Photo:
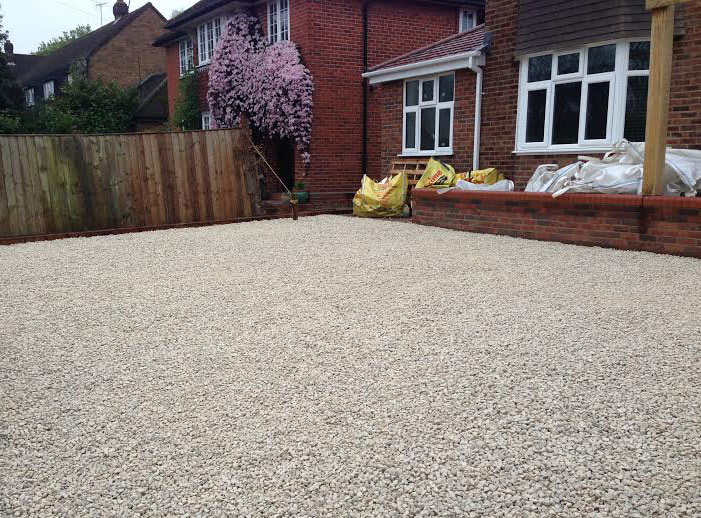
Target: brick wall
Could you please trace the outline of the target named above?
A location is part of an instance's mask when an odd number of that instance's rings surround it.
[[[372,67],[392,58],[402,55],[454,34],[458,32],[458,9],[454,7],[409,3],[398,0],[385,0],[370,4],[368,12],[368,66]],[[401,152],[402,134],[402,110],[396,111],[396,105],[401,103],[400,82],[371,87],[368,98],[368,173],[371,177],[379,178],[387,173],[389,161]],[[455,157],[461,160],[465,157]],[[392,132],[390,136],[385,132]]]
[[[412,221],[416,223],[472,232],[493,234],[582,245],[701,257],[701,198],[651,197],[622,195],[570,194],[554,199],[550,194],[515,192],[511,193],[454,191],[443,194],[427,189],[412,190],[413,212]]]
[[[543,155],[514,155],[517,111],[519,65],[514,59],[514,44],[518,12],[518,0],[487,0],[486,5],[486,18],[487,30],[493,32],[493,44],[486,61],[484,81],[481,151],[481,162],[483,166],[497,167],[515,181],[517,189],[523,189],[536,167],[545,163],[555,163],[564,166],[577,160],[577,154]],[[683,6],[685,13],[685,36],[675,39],[673,71],[670,107],[669,145],[684,148],[701,148],[701,42],[701,2],[692,2]]]
[[[165,72],[166,62],[166,53],[164,49],[152,46],[153,41],[164,33],[164,21],[153,8],[145,10],[114,37],[92,55],[89,62],[88,75],[91,79],[102,78],[107,81],[115,81],[125,87],[134,85],[152,74],[159,74]]]

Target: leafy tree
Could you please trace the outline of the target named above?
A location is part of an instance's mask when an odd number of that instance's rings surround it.
[[[201,128],[201,111],[199,105],[197,77],[194,71],[187,74],[180,80],[179,91],[179,96],[175,106],[173,121],[177,127],[186,130],[196,130]]]
[[[100,80],[91,80],[79,79],[62,86],[61,94],[54,102],[59,110],[75,119],[75,129],[82,133],[114,133],[130,131],[133,127],[133,116],[138,105],[136,88],[124,89],[115,82],[105,83]]]
[[[171,13],[171,19],[181,14],[186,10],[184,9],[173,9]]]
[[[254,129],[266,136],[294,140],[306,165],[311,161],[309,152],[313,114],[313,80],[310,72],[301,62],[301,56],[294,42],[282,41],[268,46],[257,18],[244,14],[236,14],[228,22],[213,57],[209,72],[208,102],[212,113],[213,127],[234,127],[239,125],[242,115],[250,121]]]
[[[0,54],[0,113],[14,112],[20,109],[23,105],[23,90],[16,80],[13,71],[7,62],[4,54]]]
[[[89,25],[80,25],[69,31],[64,31],[62,35],[40,43],[36,52],[34,53],[37,55],[47,55],[65,46],[69,43],[90,33],[91,29]]]
[[[2,45],[4,45],[4,43],[8,38],[8,32],[4,30],[3,29],[2,21],[3,21],[4,16],[0,11],[0,50],[2,50]],[[0,10],[1,8],[1,3],[0,5]]]

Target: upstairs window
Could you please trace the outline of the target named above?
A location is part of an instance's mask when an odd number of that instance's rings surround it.
[[[445,154],[452,154],[454,99],[455,75],[451,74],[405,81],[404,97],[403,154],[422,155]]]
[[[194,68],[193,44],[191,39],[188,38],[179,42],[179,52],[180,74],[181,78]]]
[[[517,138],[517,151],[550,151],[555,152],[605,149],[622,137],[634,142],[644,142],[650,53],[650,43],[646,41],[621,41],[610,43],[594,44],[582,48],[527,56],[521,60]]]
[[[269,0],[267,9],[268,15],[268,35],[269,43],[273,44],[279,41],[290,39],[290,23],[289,0]]]
[[[54,96],[55,91],[54,90],[54,81],[52,80],[48,81],[43,84],[43,96],[45,100],[47,100]]]
[[[459,26],[459,31],[464,32],[472,29],[477,26],[477,11],[472,9],[460,9]]]
[[[221,37],[224,20],[220,17],[217,17],[203,24],[198,27],[198,37],[199,51],[198,53],[199,65],[202,66],[210,63],[213,56],[215,47]]]
[[[27,107],[30,107],[35,105],[34,91],[33,87],[25,90],[25,103]]]

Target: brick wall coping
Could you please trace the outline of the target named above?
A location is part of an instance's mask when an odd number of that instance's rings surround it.
[[[465,191],[455,190],[440,194],[434,189],[413,189],[412,194],[412,200],[442,199],[446,201],[450,200],[480,204],[484,202],[507,203],[516,205],[523,204],[532,204],[535,200],[541,205],[563,207],[580,205],[589,207],[594,206],[644,207],[685,208],[694,208],[701,209],[701,197],[651,196],[645,196],[618,194],[565,194],[557,198],[553,198],[551,193],[513,192],[477,191]]]

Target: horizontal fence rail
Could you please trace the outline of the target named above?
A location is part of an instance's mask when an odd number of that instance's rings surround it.
[[[205,222],[226,221],[255,215],[256,164],[248,139],[240,130],[105,135],[36,135],[0,136],[0,237],[7,237]]]

